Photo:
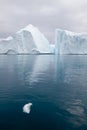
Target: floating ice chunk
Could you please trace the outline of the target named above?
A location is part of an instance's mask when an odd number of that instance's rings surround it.
[[[25,104],[23,107],[23,112],[29,114],[31,110],[32,103],[27,103],[29,104]]]

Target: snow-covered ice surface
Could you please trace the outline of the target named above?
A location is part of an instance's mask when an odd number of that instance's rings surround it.
[[[27,103],[29,104],[25,104],[23,107],[23,112],[29,114],[31,110],[32,103]]]
[[[1,39],[0,42],[0,53],[3,54],[34,54],[47,53],[51,53],[51,49],[50,45],[48,41],[45,37],[38,29],[39,28],[37,28],[30,24],[31,25],[29,25],[26,27],[22,29],[16,33],[11,37],[9,37],[6,39]]]
[[[87,33],[76,33],[60,29],[56,29],[55,40],[55,53],[58,54],[87,54]]]

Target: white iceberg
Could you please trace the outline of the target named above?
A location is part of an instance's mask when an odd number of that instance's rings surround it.
[[[16,33],[11,37],[9,37],[6,39],[1,39],[0,42],[0,53],[3,54],[34,54],[47,53],[51,53],[51,49],[50,45],[48,41],[45,37],[38,29],[39,28],[37,28],[30,24],[31,25],[29,25],[26,27],[22,29]]]
[[[55,53],[58,54],[87,54],[87,33],[76,33],[60,29],[56,29],[55,40]]]
[[[27,103],[29,104],[25,104],[23,107],[23,112],[29,114],[31,110],[32,103]]]

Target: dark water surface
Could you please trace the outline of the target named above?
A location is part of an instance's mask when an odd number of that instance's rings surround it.
[[[16,56],[12,56],[8,55],[10,56],[0,56],[0,130],[87,130],[87,56],[78,56],[73,55],[67,56],[62,56],[42,55]],[[23,112],[23,106],[27,103],[31,103],[34,105],[31,107],[31,111],[29,115]]]

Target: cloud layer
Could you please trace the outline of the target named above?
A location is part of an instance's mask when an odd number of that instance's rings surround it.
[[[32,24],[38,27],[48,38],[52,43],[53,41],[53,40],[55,28],[60,28],[69,30],[77,32],[82,32],[87,31],[87,0],[81,0],[83,1],[77,0],[54,0],[56,1],[50,0],[14,0],[0,0],[0,37],[5,37],[12,34],[17,31],[21,28],[31,23]]]

